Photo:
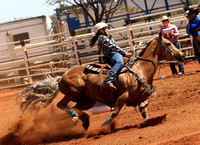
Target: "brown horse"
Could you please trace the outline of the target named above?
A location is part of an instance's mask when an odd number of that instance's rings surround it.
[[[176,60],[180,62],[184,62],[184,57],[183,53],[176,48],[171,42],[166,39],[162,38],[161,33],[159,33],[159,36],[151,41],[143,51],[140,56],[138,61],[130,68],[125,72],[118,75],[117,84],[118,92],[114,92],[106,86],[102,85],[99,85],[99,75],[85,70],[85,65],[77,66],[64,73],[62,77],[50,78],[43,82],[38,82],[30,86],[19,93],[18,98],[30,90],[33,89],[34,93],[24,96],[27,97],[20,102],[21,108],[26,108],[30,106],[33,106],[38,103],[44,104],[46,105],[52,102],[59,90],[65,95],[63,99],[57,104],[57,107],[66,111],[72,117],[72,121],[76,124],[79,118],[83,123],[83,127],[87,130],[89,126],[89,116],[81,110],[86,110],[92,108],[96,102],[100,102],[107,105],[113,107],[114,105],[114,110],[112,114],[102,125],[105,125],[111,122],[119,113],[121,109],[125,104],[129,106],[134,106],[139,105],[148,99],[151,94],[149,91],[152,89],[153,77],[157,69],[159,62],[163,60],[170,61]],[[67,107],[67,106],[70,101],[76,102],[75,106],[71,108]],[[102,75],[102,82],[106,77],[106,75]],[[143,115],[144,118],[148,116]],[[51,89],[46,89],[49,87]],[[41,90],[45,90],[44,92]]]

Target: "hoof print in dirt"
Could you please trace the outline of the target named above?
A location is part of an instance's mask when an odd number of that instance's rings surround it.
[[[153,126],[163,123],[166,119],[167,114],[166,114],[152,118],[148,119],[140,124],[140,128],[148,127],[149,126]]]

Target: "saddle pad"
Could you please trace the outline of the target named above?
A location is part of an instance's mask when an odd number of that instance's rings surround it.
[[[98,73],[97,74],[100,72],[101,68],[101,66],[94,64],[89,64],[85,66],[85,70],[86,69],[94,73]],[[105,66],[107,65],[103,66],[103,69],[102,74],[107,74],[110,69],[111,68],[109,68]]]
[[[111,68],[107,65],[105,64],[101,64],[99,65],[95,63],[94,64],[90,64],[86,65],[85,69],[86,69],[94,73],[98,73],[97,74],[100,72],[101,68],[102,66],[103,68],[102,74],[107,74]],[[129,62],[125,64],[120,72],[120,73],[124,73],[124,72],[128,71],[127,67],[131,68],[136,61],[127,61]]]

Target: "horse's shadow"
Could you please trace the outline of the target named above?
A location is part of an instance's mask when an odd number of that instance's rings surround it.
[[[116,128],[115,121],[111,122],[110,124],[105,127],[103,127],[99,129],[94,131],[94,130],[87,133],[86,137],[89,138],[91,137],[98,138],[99,135],[105,135],[114,133],[119,131],[132,129],[135,128],[141,129],[144,128],[151,126],[155,126],[161,124],[165,121],[166,121],[166,118],[167,114],[165,114],[160,116],[149,118],[151,119],[146,120],[143,122],[139,124],[132,125],[126,126],[120,128]]]

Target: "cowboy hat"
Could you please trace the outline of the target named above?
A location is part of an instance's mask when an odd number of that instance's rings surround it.
[[[168,17],[165,15],[163,15],[161,21],[160,19],[161,23],[163,20],[167,20],[170,21],[170,17]]]
[[[199,12],[197,9],[191,8],[187,10],[186,9],[186,13],[185,11],[186,15],[193,14],[195,13],[197,15]]]
[[[105,27],[109,27],[107,26],[109,25],[103,22],[101,22],[97,23],[94,27],[94,33],[96,33],[101,29]]]

